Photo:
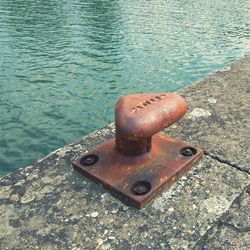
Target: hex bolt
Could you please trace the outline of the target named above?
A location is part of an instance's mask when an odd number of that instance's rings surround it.
[[[197,151],[195,148],[191,147],[185,147],[180,150],[180,154],[183,156],[189,157],[194,155],[198,152]]]
[[[84,166],[90,166],[95,164],[98,160],[99,159],[97,155],[91,154],[87,154],[89,155],[86,155],[82,158],[80,160],[80,164]]]
[[[144,195],[148,193],[151,189],[151,184],[149,182],[145,181],[139,181],[133,184],[131,189],[134,194],[137,195]]]

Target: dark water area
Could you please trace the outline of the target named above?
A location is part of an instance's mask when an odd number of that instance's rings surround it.
[[[140,0],[136,1],[126,0],[0,0],[0,168],[0,176],[18,168],[29,164],[52,151],[110,123],[113,119],[114,104],[121,95],[146,92],[176,91],[248,54],[250,50],[249,16],[250,4],[248,0],[235,1],[229,0],[178,0]]]

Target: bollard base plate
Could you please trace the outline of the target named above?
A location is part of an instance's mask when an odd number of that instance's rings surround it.
[[[99,184],[109,191],[120,200],[127,205],[131,205],[141,209],[159,194],[168,188],[190,169],[202,156],[203,152],[202,150],[191,145],[160,133],[152,137],[152,146],[150,152],[137,156],[128,156],[118,153],[115,149],[115,139],[110,140],[102,144],[88,154],[80,157],[72,164],[74,168],[88,178]]]

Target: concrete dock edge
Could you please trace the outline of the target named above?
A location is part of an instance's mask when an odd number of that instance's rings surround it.
[[[31,165],[5,176],[0,179],[0,249],[139,249],[250,249],[250,126],[250,57],[244,57],[223,70],[217,72],[183,89],[179,93],[185,98],[189,105],[188,112],[183,119],[165,131],[172,136],[194,144],[204,149],[205,154],[201,161],[176,183],[141,211],[131,207],[127,207],[108,193],[73,170],[70,162],[107,139],[114,137],[114,124],[109,125],[84,137],[73,143],[55,151],[49,155]]]

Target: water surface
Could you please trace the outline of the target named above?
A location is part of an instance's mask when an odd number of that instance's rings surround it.
[[[248,0],[235,1],[229,0],[153,0],[45,0],[0,0],[0,154],[0,174],[4,174],[26,165],[54,150],[96,129],[103,127],[113,120],[113,108],[116,101],[121,95],[132,93],[168,91],[175,91],[219,69],[250,52],[249,37],[249,15],[250,5]]]

